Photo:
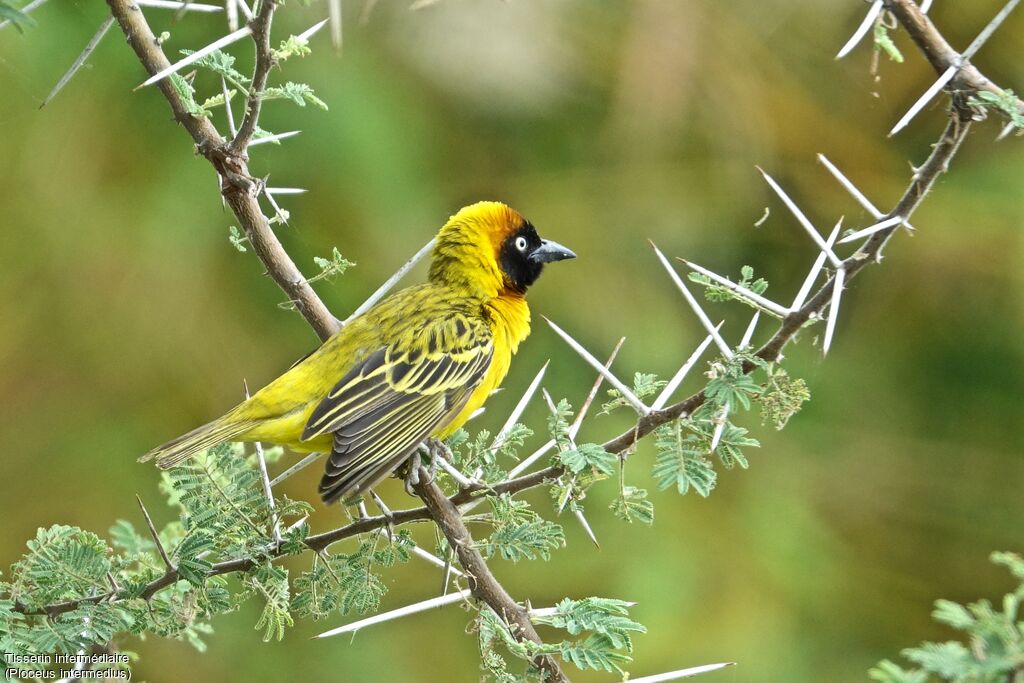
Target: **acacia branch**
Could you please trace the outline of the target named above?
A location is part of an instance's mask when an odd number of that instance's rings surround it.
[[[208,120],[194,117],[187,113],[183,102],[167,78],[160,82],[160,88],[175,114],[192,136],[198,149],[214,166],[223,179],[222,193],[243,226],[257,255],[275,280],[290,297],[321,339],[325,340],[340,329],[340,325],[302,276],[272,231],[256,200],[262,185],[251,178],[246,165],[245,150],[256,128],[268,75],[273,63],[270,41],[270,29],[277,0],[262,0],[263,4],[252,24],[257,56],[245,117],[234,140],[228,145]],[[425,510],[445,535],[467,573],[474,596],[488,605],[509,627],[513,638],[543,644],[528,618],[527,610],[515,602],[493,575],[484,559],[477,550],[458,510],[434,482],[419,485],[417,491],[425,504]],[[143,65],[154,75],[170,64],[139,10],[127,0],[108,0],[111,10]],[[557,683],[568,681],[552,656],[540,655],[534,661],[536,666],[545,672],[547,680]],[[175,582],[180,576],[178,570],[169,566],[164,575],[147,585],[142,594],[145,599]],[[210,575],[252,569],[256,563],[253,559],[241,559],[216,565]],[[52,616],[91,600],[69,601],[42,611]],[[271,545],[271,557],[280,556],[282,543]],[[314,551],[319,550],[317,540],[313,538],[306,543]],[[349,526],[350,535],[357,534],[358,522]],[[120,597],[120,591],[114,590],[112,598]]]
[[[906,216],[897,209],[913,211],[936,179],[947,166],[967,132],[967,123],[954,116],[928,160],[921,168],[891,214]],[[363,518],[341,527],[308,537],[305,543],[312,551],[319,552],[340,541],[385,527],[432,519],[431,510],[426,506],[390,512],[388,516],[381,515]],[[703,390],[662,410],[652,412],[643,417],[630,429],[602,445],[608,452],[625,455],[634,444],[660,426],[691,413],[704,403],[705,397]],[[563,467],[556,465],[489,486],[475,485],[460,491],[447,499],[453,506],[462,506],[488,494],[513,494],[542,485],[556,479],[564,473]],[[763,359],[774,359],[811,315],[819,313],[828,304],[830,293],[831,279],[800,309],[784,320],[778,331],[756,354]],[[58,603],[37,610],[16,604],[16,610],[24,614],[56,616],[75,609],[82,604],[132,598],[126,591],[112,591],[108,594]],[[253,559],[244,558],[219,562],[210,569],[208,576],[248,571],[258,566]],[[179,572],[170,570],[146,586],[142,595],[148,597],[180,580]],[[858,251],[878,255],[891,233],[884,236],[877,232]],[[852,277],[874,259],[855,257],[846,262]],[[266,556],[275,559],[284,555],[281,542],[269,546]]]
[[[466,574],[470,589],[474,597],[483,602],[509,626],[511,635],[519,641],[529,641],[538,645],[544,645],[530,620],[527,608],[515,602],[504,588],[496,579],[478,550],[458,508],[431,479],[426,470],[420,469],[420,482],[414,489],[455,552]],[[539,655],[533,659],[534,665],[545,673],[545,680],[555,683],[564,683],[568,681],[556,660],[551,655]]]
[[[960,53],[953,48],[935,26],[930,17],[922,12],[916,3],[911,0],[886,0],[885,6],[903,27],[937,73],[941,74],[953,66],[958,66],[958,72],[947,88],[952,91],[965,91],[970,94],[981,92],[988,92],[998,95],[1005,95],[1005,91],[989,79],[968,61],[962,60]],[[1024,101],[1017,99],[1017,109],[1024,115]]]
[[[246,112],[237,134],[230,144],[231,151],[236,154],[244,155],[258,124],[264,94],[269,73],[275,62],[272,51],[270,38],[273,15],[279,0],[263,0],[258,12],[250,25],[256,48],[256,61],[246,106]]]
[[[209,119],[189,114],[185,103],[168,77],[158,82],[157,86],[167,101],[177,122],[183,126],[193,139],[197,151],[209,161],[222,179],[221,192],[226,202],[240,223],[250,243],[271,277],[285,293],[321,339],[325,340],[340,328],[340,323],[328,310],[278,240],[260,207],[257,198],[264,185],[250,174],[244,153],[236,151],[219,133]],[[142,65],[150,75],[157,74],[171,65],[140,9],[129,0],[107,0],[108,6]],[[250,102],[243,127],[257,125],[259,107],[253,108]],[[270,17],[275,1],[267,0],[259,15]],[[261,90],[267,80],[264,72]],[[250,95],[257,90],[255,81]]]
[[[373,517],[366,517],[339,528],[306,538],[306,547],[319,553],[338,541],[381,528],[432,519],[444,533],[470,577],[470,589],[511,627],[516,638],[540,642],[524,608],[513,600],[494,577],[483,558],[475,549],[458,508],[484,495],[520,492],[550,482],[564,473],[563,467],[557,465],[492,485],[475,484],[447,498],[435,483],[421,484],[416,489],[425,506]],[[243,156],[226,144],[209,121],[190,116],[174,88],[165,79],[159,86],[177,119],[194,138],[197,148],[225,178],[224,194],[271,276],[295,302],[302,314],[323,340],[340,326],[299,273],[271,230],[253,195],[238,178],[251,182]],[[925,163],[915,171],[899,202],[879,220],[900,216],[906,222],[953,159],[970,129],[971,111],[965,105],[965,96],[981,91],[1004,92],[970,64],[962,64],[958,73],[949,122]],[[886,4],[939,74],[960,61],[960,55],[952,49],[927,17],[909,0],[887,0]],[[152,74],[170,65],[141,14],[128,0],[108,0],[111,10],[143,65]],[[605,450],[626,457],[637,442],[660,426],[692,413],[706,401],[703,390],[664,409],[653,411],[641,417],[633,427],[603,444]],[[776,361],[784,348],[812,317],[820,317],[830,301],[834,275],[799,309],[785,316],[773,337],[755,353],[765,361]],[[843,265],[849,281],[869,264],[879,262],[882,251],[899,227],[899,223],[871,235]],[[104,595],[63,602],[33,610],[19,603],[14,608],[23,614],[58,616],[83,604],[109,600],[129,599],[134,596],[116,589]],[[214,564],[208,575],[213,576],[254,569],[257,562],[243,557]],[[147,585],[141,594],[145,599],[180,580],[177,570],[170,570]],[[546,657],[535,662],[555,681],[566,680],[553,659]],[[265,557],[274,559],[284,555],[282,542],[270,543]],[[266,0],[267,31],[263,38],[268,39],[273,0]],[[255,111],[251,102],[246,117],[255,120],[259,113],[257,97]],[[748,361],[743,370],[751,373],[756,366]],[[265,78],[258,89],[254,78],[253,93],[265,88]]]

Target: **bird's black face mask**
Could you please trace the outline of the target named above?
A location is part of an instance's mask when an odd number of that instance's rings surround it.
[[[545,263],[575,258],[575,253],[560,244],[540,238],[532,224],[525,222],[521,228],[509,236],[503,243],[499,254],[501,267],[513,289],[521,294],[538,279]]]

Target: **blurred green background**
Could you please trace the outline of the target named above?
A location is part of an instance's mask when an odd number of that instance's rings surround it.
[[[625,378],[638,369],[670,376],[703,334],[645,243],[729,274],[750,263],[783,302],[792,296],[814,255],[813,246],[757,175],[755,163],[776,175],[824,231],[843,214],[849,227],[870,220],[814,159],[823,151],[884,209],[892,205],[944,124],[939,102],[893,140],[885,132],[935,77],[903,34],[896,37],[908,63],[882,61],[875,79],[868,44],[838,64],[832,57],[864,15],[863,2],[446,0],[416,13],[404,2],[382,2],[363,24],[361,2],[346,3],[344,51],[334,54],[325,31],[313,40],[314,55],[287,65],[282,78],[313,84],[330,112],[272,102],[265,107],[264,128],[304,131],[286,144],[252,149],[252,169],[275,185],[306,187],[309,194],[283,198],[293,222],[277,232],[302,269],[336,246],[359,266],[317,289],[337,314],[349,312],[463,204],[483,198],[504,199],[581,257],[546,274],[531,294],[532,309],[557,321],[600,355],[628,336],[615,368]],[[707,681],[863,681],[871,664],[923,639],[952,637],[928,618],[934,598],[999,597],[1011,581],[985,559],[992,549],[1022,550],[1022,293],[1024,145],[1017,139],[994,143],[1001,122],[982,123],[914,219],[919,234],[895,238],[883,266],[870,268],[850,286],[827,363],[809,336],[787,351],[790,372],[808,379],[814,400],[781,433],[744,418],[762,443],[748,471],[723,472],[711,498],[652,492],[650,443],[628,462],[630,483],[651,489],[657,512],[654,528],[625,525],[606,511],[613,486],[598,487],[587,502],[600,551],[567,519],[568,546],[547,562],[493,565],[513,595],[542,607],[568,596],[604,595],[636,600],[635,616],[651,630],[636,640],[634,676],[718,661],[740,663]],[[37,526],[63,522],[103,533],[118,516],[140,524],[133,495],[141,494],[161,522],[171,513],[159,504],[155,469],[135,463],[137,454],[224,411],[242,397],[242,378],[259,387],[315,346],[317,340],[252,257],[233,250],[213,175],[154,89],[131,92],[145,76],[115,27],[67,89],[42,111],[37,106],[104,19],[103,3],[59,0],[36,11],[37,29],[0,31],[0,301],[0,479],[5,483],[0,566],[16,561]],[[463,634],[468,615],[453,607],[364,631],[353,640],[309,641],[309,636],[346,621],[300,622],[281,643],[261,644],[252,606],[216,621],[207,655],[172,640],[123,644],[142,653],[136,680],[279,680],[301,672],[307,680],[472,681],[478,677],[474,637]],[[545,358],[554,360],[544,385],[578,405],[593,374],[540,322],[478,427],[496,428]],[[974,61],[1001,84],[1019,86],[1024,14],[1016,14]],[[170,30],[169,51],[201,46],[226,31],[222,16],[195,15],[175,24],[172,12],[148,9],[155,31]],[[937,2],[932,14],[954,46],[965,46],[1002,4]],[[415,560],[388,574],[386,609],[436,594],[438,570]],[[326,14],[323,4],[289,3],[274,26],[280,37],[303,30]],[[736,342],[749,315],[744,306],[709,305]],[[590,419],[581,438],[601,441],[624,428],[624,417]],[[288,482],[288,495],[313,499],[318,467]],[[311,523],[320,531],[341,523],[342,511],[319,508]],[[391,482],[385,493],[395,506],[413,503]],[[538,401],[526,421],[542,430],[545,412]],[[200,78],[200,95],[215,94],[214,82]],[[252,58],[246,45],[234,50],[244,67]],[[580,681],[613,680],[588,673]]]

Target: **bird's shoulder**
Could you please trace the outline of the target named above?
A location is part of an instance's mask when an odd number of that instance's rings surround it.
[[[477,298],[466,296],[434,283],[427,283],[405,289],[387,298],[366,314],[364,324],[380,333],[380,344],[400,350],[420,349],[429,353],[486,344],[491,338],[491,316],[485,305]]]

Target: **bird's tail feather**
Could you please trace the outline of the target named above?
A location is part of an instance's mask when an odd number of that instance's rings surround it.
[[[255,425],[251,420],[238,422],[230,420],[226,416],[201,426],[150,451],[139,458],[140,463],[156,458],[157,464],[161,469],[171,469],[196,454],[226,441],[230,441],[243,434]]]

